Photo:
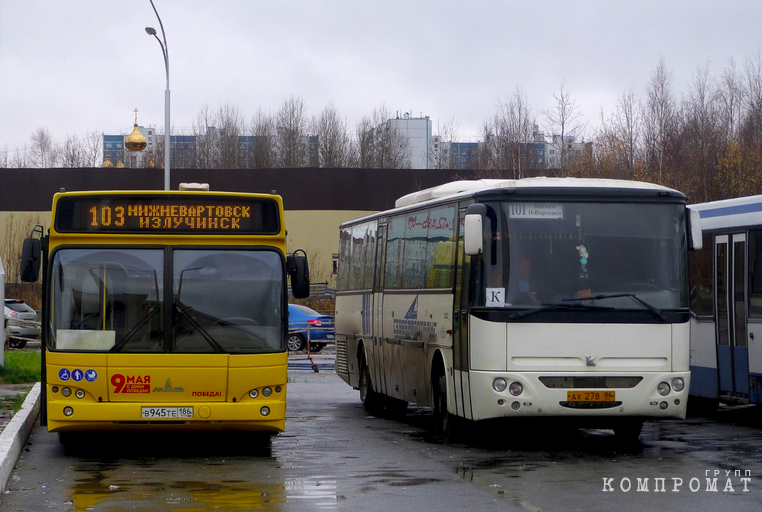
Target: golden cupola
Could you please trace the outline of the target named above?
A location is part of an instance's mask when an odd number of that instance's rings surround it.
[[[137,117],[137,108],[136,113],[135,119],[134,128],[132,132],[125,140],[125,146],[128,151],[144,151],[147,146],[147,140],[140,132],[138,128]]]

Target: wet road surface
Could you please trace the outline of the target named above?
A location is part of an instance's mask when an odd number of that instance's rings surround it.
[[[448,443],[430,431],[431,412],[412,406],[404,418],[375,417],[366,413],[359,403],[358,394],[322,365],[319,373],[298,370],[290,372],[287,430],[269,444],[250,436],[193,435],[174,438],[152,435],[111,437],[105,439],[115,445],[105,450],[105,440],[89,435],[77,450],[65,451],[55,435],[36,427],[0,502],[1,511],[76,510],[109,511],[137,510],[202,511],[293,510],[577,510],[581,511],[704,510],[762,511],[762,423],[755,409],[724,410],[710,418],[691,418],[683,422],[646,423],[639,445],[623,448],[609,430],[578,430],[553,421],[490,425],[474,431],[470,441]]]

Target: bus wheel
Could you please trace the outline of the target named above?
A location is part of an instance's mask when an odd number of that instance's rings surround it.
[[[643,424],[643,421],[639,420],[632,420],[624,422],[619,425],[614,426],[613,430],[619,442],[624,444],[633,445],[638,443]]]
[[[366,411],[373,413],[379,412],[382,408],[382,397],[374,391],[370,377],[369,370],[363,355],[360,367],[360,375],[359,388],[361,401]]]
[[[452,425],[452,419],[447,409],[447,394],[446,379],[445,375],[440,375],[436,383],[434,391],[434,405],[435,427],[438,432],[449,437]]]
[[[297,333],[293,333],[288,335],[287,340],[287,346],[290,351],[299,351],[304,350],[305,346],[305,342],[303,337]]]

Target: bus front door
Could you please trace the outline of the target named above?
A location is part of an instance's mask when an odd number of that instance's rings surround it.
[[[471,256],[465,255],[463,241],[464,221],[466,210],[462,209],[460,213],[459,243],[457,248],[456,263],[455,290],[453,300],[453,383],[454,387],[453,394],[456,414],[468,418],[472,418],[470,397],[469,352],[469,336],[468,321],[469,307],[470,269]]]
[[[384,282],[387,224],[382,224],[377,227],[376,248],[373,290],[370,299],[371,322],[370,329],[372,340],[372,345],[370,348],[371,360],[367,362],[370,366],[372,383],[375,390],[382,393],[387,394],[386,376],[384,372],[384,351],[383,322]]]
[[[731,235],[720,235],[715,238],[716,283],[716,299],[715,304],[718,380],[720,396],[745,400],[749,398],[749,367],[748,363],[746,271],[746,234],[733,234]]]

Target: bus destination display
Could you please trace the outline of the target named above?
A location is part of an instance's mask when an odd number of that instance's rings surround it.
[[[256,198],[189,195],[148,195],[85,197],[75,196],[59,198],[56,210],[55,229],[62,233],[186,234],[276,234],[281,230],[277,201],[267,198]]]

